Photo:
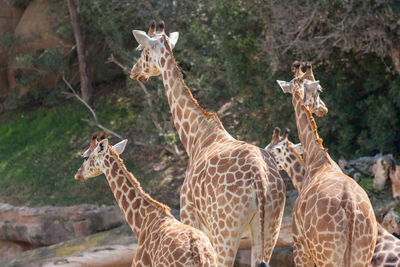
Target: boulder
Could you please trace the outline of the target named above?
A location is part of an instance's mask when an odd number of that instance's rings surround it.
[[[62,11],[63,9],[56,5],[54,1],[46,0],[32,0],[24,12],[15,29],[14,33],[15,35],[29,40],[29,49],[32,51],[43,50],[56,47],[63,41],[53,33],[52,28],[59,20],[63,16]],[[63,15],[67,15],[67,11],[65,11]],[[57,9],[57,13],[53,12]]]
[[[393,198],[400,198],[400,165],[394,165],[390,170],[390,179],[392,183],[392,190]]]
[[[0,0],[0,6],[2,7],[0,10],[0,33],[13,33],[22,15],[24,10],[15,6],[11,4],[9,0]]]
[[[62,243],[25,252],[11,259],[0,261],[0,266],[28,266],[49,266],[94,266],[115,266],[120,267],[124,266],[129,267],[138,248],[137,240],[128,225],[124,225],[117,228],[99,233],[83,238],[76,239],[68,241]],[[270,262],[272,267],[293,267],[293,263],[292,248],[275,248]],[[250,266],[251,254],[250,250],[239,250],[234,267],[241,267]]]
[[[92,235],[87,237],[71,240],[54,245],[33,250],[27,251],[11,259],[0,261],[0,266],[22,266],[26,267],[33,266],[85,266],[90,267],[95,266],[99,267],[114,266],[118,267],[127,266],[131,266],[132,261],[137,249],[137,240],[128,225],[124,225],[117,228]]]
[[[62,4],[49,0],[32,0],[25,10],[14,31],[15,36],[20,38],[25,42],[18,48],[25,53],[36,53],[41,54],[50,48],[57,49],[60,51],[69,51],[72,46],[55,34],[52,28],[59,23],[61,19],[65,18],[68,14],[67,9],[61,7]],[[10,59],[7,63],[7,75],[9,90],[12,91],[18,88],[19,90],[19,95],[21,96],[39,86],[38,84],[32,84],[28,86],[21,86],[16,78],[17,75],[32,74],[39,75],[39,74],[32,69],[24,67],[18,67],[14,59]],[[54,87],[59,78],[59,74],[54,72],[47,72],[40,74],[40,87],[49,89]]]
[[[383,155],[383,156],[377,159],[375,163],[372,167],[372,170],[374,175],[373,188],[382,190],[384,187],[385,183],[389,176],[389,171],[394,161],[392,155]]]
[[[57,207],[47,206],[35,208],[25,207],[16,207],[8,204],[0,203],[0,239],[5,240],[28,243],[33,245],[44,246],[57,243],[74,238],[86,236],[98,232],[113,228],[126,222],[118,206],[107,206],[101,207],[94,205],[81,205],[66,207]]]
[[[400,217],[398,213],[392,208],[385,214],[382,220],[381,225],[383,228],[391,234],[394,234],[398,236],[400,235],[399,225],[400,221]]]
[[[23,13],[23,9],[16,7],[11,4],[9,0],[0,0],[0,34],[2,37],[4,33],[13,34],[16,26],[20,19]],[[9,89],[7,75],[7,71],[4,69],[4,65],[6,65],[7,60],[5,48],[0,46],[0,66],[3,66],[0,69],[0,104],[6,98],[7,98],[9,93]],[[1,113],[4,107],[0,106],[0,111]]]
[[[2,260],[10,258],[15,256],[27,250],[37,248],[37,246],[30,245],[26,243],[7,241],[9,240],[0,240],[0,260]]]

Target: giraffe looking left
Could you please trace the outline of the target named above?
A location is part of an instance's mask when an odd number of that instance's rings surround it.
[[[97,176],[103,173],[105,174],[113,194],[121,209],[124,214],[126,220],[138,239],[138,249],[132,263],[132,266],[139,267],[162,266],[187,266],[196,267],[200,266],[205,267],[217,266],[215,252],[207,236],[200,231],[190,226],[184,224],[175,219],[167,206],[158,202],[145,193],[136,179],[126,168],[119,156],[124,150],[127,140],[124,140],[113,146],[109,145],[104,133],[103,132],[98,143],[97,138],[97,133],[93,135],[91,140],[89,149],[84,152],[83,156],[85,159],[75,176],[76,180],[84,181],[89,178]]]
[[[164,33],[164,23],[159,23],[159,31],[155,32],[155,22],[150,25],[148,34],[142,31],[134,30],[133,34],[138,42],[141,55],[131,71],[131,78],[144,82],[151,76],[161,75],[163,81],[173,120],[181,141],[189,157],[188,165],[180,196],[180,217],[182,222],[202,230],[208,235],[217,255],[219,266],[233,266],[241,237],[250,233],[251,239],[251,266],[265,266],[269,261],[278,236],[284,208],[286,189],[283,181],[278,172],[272,155],[268,152],[253,145],[234,139],[224,128],[215,113],[206,112],[197,102],[184,82],[181,71],[177,65],[172,52],[178,38],[178,33],[171,33],[169,37]]]

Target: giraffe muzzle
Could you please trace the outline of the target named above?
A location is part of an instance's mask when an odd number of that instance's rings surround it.
[[[85,180],[84,177],[80,174],[76,174],[74,178],[76,178],[74,179],[82,182],[86,181]]]
[[[328,113],[328,108],[327,108],[323,106],[318,109],[317,110],[315,113],[318,117],[321,117]]]
[[[143,83],[146,83],[148,81],[149,77],[145,75],[137,73],[132,73],[131,71],[130,78],[133,80],[137,80]]]

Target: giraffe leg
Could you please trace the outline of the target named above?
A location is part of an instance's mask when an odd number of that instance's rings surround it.
[[[265,262],[269,262],[273,252],[273,250],[278,239],[279,235],[280,228],[282,220],[285,203],[285,194],[278,194],[277,198],[273,200],[274,201],[269,203],[265,209],[264,240],[264,247],[265,245],[264,253],[264,258]],[[268,196],[272,190],[276,190],[275,189],[274,185],[271,190],[266,192]],[[281,181],[276,181],[279,182]]]
[[[255,215],[250,225],[251,241],[251,267],[259,266],[257,265],[262,261],[261,242],[261,236],[259,218],[259,214]]]
[[[240,239],[237,235],[237,237],[233,237],[229,235],[221,239],[222,235],[223,236],[221,232],[217,229],[212,235],[210,239],[212,243],[217,256],[217,266],[232,267],[234,263],[237,251],[239,247]]]
[[[306,248],[300,240],[295,236],[293,236],[293,244],[294,242],[293,249],[295,266],[298,267],[314,267],[315,265],[312,259],[308,253]]]

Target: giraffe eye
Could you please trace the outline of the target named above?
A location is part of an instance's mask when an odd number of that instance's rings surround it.
[[[282,152],[281,148],[277,147],[279,148],[276,148],[277,153],[281,153]]]

